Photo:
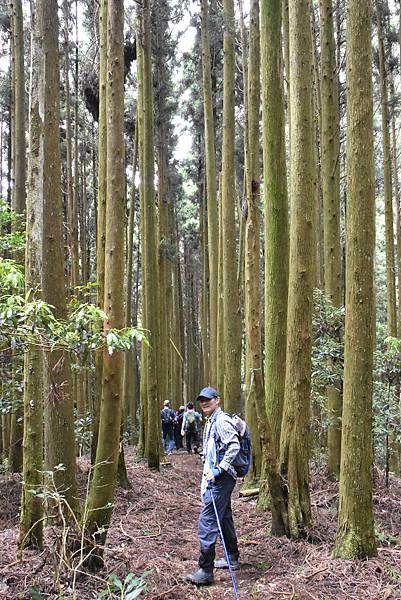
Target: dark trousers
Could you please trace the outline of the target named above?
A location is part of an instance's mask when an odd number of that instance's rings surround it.
[[[175,445],[177,449],[182,448],[183,448],[183,437],[181,434],[181,426],[177,426],[177,424],[174,429],[174,435]]]
[[[219,532],[216,516],[211,496],[212,491],[228,554],[238,559],[239,555],[237,539],[231,508],[231,495],[236,483],[233,477],[224,471],[215,481],[211,486],[211,492],[208,488],[204,495],[204,505],[199,518],[198,533],[200,544],[200,549],[199,566],[207,571],[212,571],[214,566],[215,552],[215,546]]]
[[[192,452],[192,443],[194,447],[198,447],[198,433],[195,431],[189,431],[185,433],[186,439],[186,446],[188,453]]]

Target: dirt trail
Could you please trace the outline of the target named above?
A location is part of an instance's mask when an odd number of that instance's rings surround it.
[[[324,600],[401,599],[401,480],[394,480],[388,491],[379,478],[375,495],[376,524],[381,545],[377,558],[369,561],[349,562],[329,559],[335,535],[336,519],[337,485],[327,482],[322,471],[313,471],[312,476],[312,499],[314,518],[314,544],[269,537],[270,514],[256,514],[256,501],[239,499],[239,484],[233,496],[233,511],[238,533],[242,567],[235,573],[241,600]],[[114,573],[122,582],[130,571],[138,575],[149,569],[147,592],[139,596],[151,600],[233,599],[229,573],[225,571],[216,572],[214,586],[198,589],[184,582],[185,574],[197,568],[198,547],[197,536],[197,520],[201,505],[199,494],[201,467],[199,457],[181,452],[173,454],[159,473],[150,472],[144,463],[135,461],[132,452],[128,450],[126,460],[132,487],[129,491],[118,489],[112,526],[107,539],[106,568],[94,577],[78,574],[75,584],[77,600],[100,598],[101,591],[106,589],[105,579]],[[47,532],[47,547],[41,555],[26,550],[21,563],[17,558],[19,476],[1,476],[0,481],[0,599],[27,599],[33,597],[29,590],[36,586],[40,593],[36,598],[73,598],[73,573],[63,568],[58,588],[54,578],[55,565],[58,561],[52,530]],[[88,466],[87,459],[79,461],[81,490],[85,489]],[[216,554],[223,556],[220,545]]]

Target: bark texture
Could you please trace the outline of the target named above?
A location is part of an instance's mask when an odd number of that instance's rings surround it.
[[[57,2],[53,0],[39,0],[36,7],[36,22],[40,56],[39,65],[39,112],[41,120],[40,150],[40,162],[41,190],[43,206],[42,258],[42,287],[44,300],[54,307],[55,318],[65,319],[67,315],[62,220],[60,148],[60,104],[59,91],[60,87]],[[53,471],[54,484],[57,490],[63,494],[74,513],[79,511],[75,475],[75,450],[73,400],[71,393],[71,374],[68,354],[59,350],[45,351],[45,383],[44,388],[45,408],[45,453],[47,469]],[[64,470],[55,468],[60,464],[64,465]]]
[[[350,0],[348,4],[347,37],[348,42],[347,51],[347,226],[346,253],[346,304],[342,446],[341,451],[340,496],[337,536],[334,557],[350,559],[369,557],[376,554],[372,501],[372,376],[375,329],[374,290],[373,272],[375,235],[374,165],[373,158],[373,120],[371,34],[372,2],[368,0],[362,5],[358,0]]]
[[[241,386],[241,321],[237,269],[235,207],[236,196],[235,181],[235,115],[234,111],[235,41],[235,25],[233,0],[224,0],[223,5],[224,30],[223,101],[223,135],[222,158],[222,234],[224,329],[224,408],[229,412],[238,412],[240,408]]]
[[[324,275],[325,293],[335,307],[339,307],[342,302],[341,276],[340,238],[340,163],[338,81],[335,47],[332,0],[320,0],[319,5],[320,12],[321,58],[321,79],[320,83],[321,97],[321,159],[323,198],[324,262]],[[328,465],[330,477],[338,479],[340,470],[341,429],[342,398],[339,390],[332,386],[327,388],[327,403],[329,423],[328,428]]]
[[[105,254],[104,309],[107,315],[104,325],[105,334],[113,328],[121,329],[124,325],[124,237],[125,196],[124,113],[123,45],[124,9],[123,0],[109,0],[107,7],[107,75],[106,98],[107,132],[107,168]],[[111,517],[115,490],[119,450],[121,415],[122,383],[124,359],[122,352],[115,350],[111,352],[104,350],[103,355],[102,378],[102,395],[96,460],[86,508],[86,528],[96,542],[104,543]],[[102,551],[99,547],[95,553],[101,555]]]
[[[288,485],[288,514],[289,530],[292,537],[297,538],[307,535],[311,522],[309,483],[309,434],[311,350],[312,293],[314,270],[314,213],[313,200],[314,194],[312,92],[312,43],[309,13],[309,0],[292,0],[289,4],[290,68],[291,77],[290,94],[291,120],[291,214],[287,346],[284,405],[281,435],[280,470]]]

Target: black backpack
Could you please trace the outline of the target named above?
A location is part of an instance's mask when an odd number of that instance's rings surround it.
[[[175,414],[173,410],[167,407],[161,410],[161,417],[162,425],[166,426],[167,427],[172,427],[174,424],[175,418]]]

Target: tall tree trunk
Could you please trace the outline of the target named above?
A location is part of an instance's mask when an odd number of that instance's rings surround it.
[[[396,220],[396,245],[397,249],[396,256],[396,270],[398,282],[398,295],[399,301],[397,315],[397,332],[401,334],[401,213],[400,192],[398,174],[397,142],[396,131],[395,112],[393,109],[392,118],[392,163],[394,176],[393,181],[395,202]],[[395,95],[394,84],[391,85],[391,95],[392,101],[395,105]]]
[[[143,257],[142,265],[144,297],[146,303],[144,324],[149,333],[150,345],[141,350],[146,353],[147,420],[145,424],[146,432],[146,453],[148,460],[148,466],[155,469],[159,469],[159,394],[157,372],[157,362],[159,346],[159,328],[158,291],[155,287],[158,281],[157,238],[157,225],[154,183],[154,138],[153,115],[153,95],[151,61],[151,41],[150,18],[151,9],[149,0],[144,0],[141,16],[141,32],[140,43],[142,47],[143,59],[143,66],[140,74],[141,78],[143,122],[143,126],[139,128],[139,135],[143,135],[142,144],[143,157],[140,161],[142,186],[141,191],[143,196],[142,201],[143,211],[142,215],[143,227],[141,236]]]
[[[260,162],[259,126],[260,94],[259,0],[252,0],[250,16],[248,78],[248,120],[245,134],[248,140],[247,146],[248,152],[246,156],[246,186],[247,214],[245,232],[245,298],[246,364],[245,382],[246,414],[255,440],[253,454],[253,478],[259,478],[261,470],[261,449],[258,440],[258,427],[255,408],[256,402],[261,402],[264,406],[264,391],[262,367],[262,352],[260,316],[261,312],[260,291]]]
[[[65,167],[66,173],[66,188],[67,204],[68,226],[68,241],[70,249],[70,263],[69,267],[70,273],[69,285],[72,290],[74,285],[78,285],[76,281],[73,285],[73,276],[72,272],[74,263],[72,254],[75,249],[72,238],[73,222],[73,188],[72,165],[72,144],[71,121],[71,107],[70,84],[70,70],[69,63],[70,59],[69,46],[69,34],[70,16],[69,3],[64,0],[63,5],[64,31],[64,85],[65,107],[65,123],[66,163]]]
[[[217,327],[218,293],[218,220],[216,165],[215,132],[213,113],[213,105],[211,71],[211,62],[208,25],[208,5],[207,0],[202,0],[201,11],[202,57],[203,94],[204,116],[204,130],[206,173],[208,232],[209,285],[209,335],[210,357],[210,385],[217,386]]]
[[[133,177],[131,189],[131,197],[128,220],[127,245],[126,274],[126,300],[125,323],[125,327],[132,327],[132,306],[133,284],[133,270],[134,236],[135,210],[136,191],[135,180],[137,167],[138,155],[138,126],[135,127],[133,156]],[[125,353],[124,360],[123,395],[122,405],[126,407],[130,414],[131,428],[131,432],[135,431],[136,421],[136,405],[137,401],[134,383],[134,373],[136,358],[136,349],[134,348]]]
[[[373,112],[371,38],[372,1],[368,0],[362,4],[357,0],[349,0],[347,26],[347,200],[345,357],[344,362],[344,381],[340,483],[340,497],[337,534],[334,557],[350,559],[369,557],[376,554],[376,547],[372,503],[372,377],[375,330],[374,285],[375,199],[373,145]]]
[[[396,261],[396,266],[395,270],[397,275],[398,283],[398,287],[399,301],[397,313],[397,328],[398,336],[401,331],[401,302],[400,298],[401,288],[401,215],[400,194],[398,174],[397,146],[396,137],[395,112],[393,108],[392,115],[392,152],[393,180],[396,216],[396,253],[395,257]],[[393,441],[394,445],[392,450],[392,454],[394,458],[392,465],[389,464],[390,469],[393,467],[395,474],[399,475],[401,456],[401,444],[395,440],[393,435]],[[400,411],[401,407],[400,400],[400,394],[401,390],[398,386],[396,393],[396,399],[398,407],[396,410],[397,414],[397,424],[393,431],[394,435],[399,426],[400,420]],[[395,97],[394,84],[392,81],[391,88],[391,96],[393,107],[395,104]]]
[[[383,178],[384,190],[385,224],[386,270],[387,314],[387,334],[391,337],[397,337],[396,279],[393,220],[394,219],[393,210],[392,177],[391,166],[390,121],[388,98],[388,83],[386,59],[385,55],[382,7],[381,3],[376,0],[376,12],[379,47],[379,62],[382,124],[383,154]],[[396,439],[397,433],[391,425],[388,432],[389,440],[389,454],[388,461],[390,471],[399,474],[400,470],[398,446]]]
[[[262,93],[264,190],[265,222],[265,352],[266,356],[265,373],[265,397],[267,416],[271,429],[271,453],[278,464],[284,396],[284,377],[286,361],[286,342],[289,252],[288,225],[288,204],[285,147],[285,119],[282,77],[281,34],[281,0],[264,0],[261,5]],[[279,514],[277,523],[273,518],[272,533],[282,533],[282,520]],[[258,504],[262,508],[266,503],[267,487],[263,486]],[[266,461],[264,469],[270,465]]]
[[[312,39],[313,79],[312,112],[314,123],[314,187],[315,209],[315,223],[314,227],[315,231],[315,276],[313,286],[319,289],[323,289],[324,285],[324,251],[323,228],[323,210],[322,187],[320,148],[321,128],[321,101],[320,84],[319,61],[317,38],[317,27],[313,2],[314,1],[310,0],[310,12]]]
[[[107,63],[107,0],[101,0],[99,16],[100,55],[99,74],[99,116],[98,139],[98,194],[97,217],[96,252],[97,306],[103,310],[104,302],[105,258],[106,203],[107,187],[106,171],[107,167],[107,134],[106,101]],[[102,377],[103,361],[101,352],[97,352],[95,358],[95,366],[96,388],[93,411],[93,433],[91,453],[91,460],[93,465],[96,455],[99,426],[100,402],[102,391]]]
[[[223,80],[224,84],[223,97],[223,135],[222,158],[222,225],[223,261],[223,292],[224,314],[224,388],[223,397],[225,410],[232,412],[238,412],[240,408],[241,390],[241,325],[240,302],[237,275],[236,232],[235,215],[235,126],[234,103],[235,49],[235,21],[233,0],[224,0],[223,5],[224,31],[224,55]]]
[[[309,485],[309,427],[311,360],[311,343],[314,233],[314,208],[312,203],[314,183],[312,92],[313,88],[312,73],[312,44],[309,0],[292,0],[289,5],[291,82],[290,87],[291,126],[291,214],[287,344],[284,405],[281,435],[280,470],[288,485],[288,518],[290,534],[294,538],[305,536],[311,523],[311,515]]]
[[[29,347],[24,357],[24,400],[23,481],[21,505],[20,536],[20,546],[43,547],[43,503],[41,498],[29,491],[39,489],[43,482],[43,365],[43,351],[34,345]],[[26,293],[34,294],[41,286],[41,237],[42,233],[41,222],[42,206],[40,194],[40,165],[41,161],[40,144],[41,119],[39,111],[39,81],[40,41],[38,37],[40,31],[33,22],[31,52],[29,126],[28,181],[26,231],[26,253],[25,276]]]
[[[335,47],[332,0],[320,0],[321,52],[321,153],[323,196],[324,238],[324,261],[325,293],[336,308],[342,305],[341,276],[340,239],[340,159],[338,85],[337,64],[336,60]],[[329,421],[328,430],[328,460],[329,476],[338,479],[340,471],[341,430],[342,400],[340,391],[331,385],[327,390],[327,405]]]
[[[222,215],[222,202],[221,195],[222,179],[220,175],[219,182],[219,199],[218,203],[219,213],[219,241],[218,264],[218,316],[217,321],[218,325],[217,334],[217,390],[224,390],[224,313],[223,290],[223,238]]]
[[[58,24],[57,3],[53,0],[37,0],[36,19],[37,32],[42,58],[39,69],[39,110],[41,117],[40,164],[41,190],[43,207],[42,270],[42,279],[43,299],[54,307],[55,318],[63,319],[67,317],[63,235],[62,234],[62,214],[60,177],[61,173],[60,163],[59,122],[60,118]],[[73,403],[71,395],[71,384],[70,361],[67,353],[59,350],[45,352],[45,384],[44,388],[45,408],[45,453],[47,469],[53,471],[54,484],[58,490],[62,490],[68,503],[73,511],[79,512],[75,475],[75,449]],[[65,465],[63,470],[54,468],[61,464]]]
[[[377,23],[377,27],[379,43],[379,60],[380,82],[382,125],[383,148],[383,166],[385,221],[386,255],[386,280],[387,302],[387,330],[388,336],[397,337],[396,299],[395,280],[394,242],[393,221],[392,190],[391,163],[391,157],[389,127],[388,91],[387,74],[384,45],[384,38],[381,9],[378,1],[376,0]]]
[[[24,63],[23,17],[21,0],[12,0],[10,7],[12,62],[13,77],[12,99],[13,125],[12,154],[13,182],[12,197],[12,208],[14,212],[20,215],[25,212],[26,145],[25,140],[25,96]],[[22,468],[23,408],[23,401],[21,393],[17,392],[15,400],[18,404],[18,408],[12,412],[9,463],[10,472],[21,472]],[[13,379],[21,379],[18,373],[18,360],[14,356],[12,365],[13,373]],[[12,224],[12,231],[18,231],[22,226],[17,221],[16,225]],[[23,257],[17,254],[14,259],[23,263]],[[20,389],[17,384],[16,389]]]
[[[124,109],[124,49],[124,7],[123,0],[109,0],[107,7],[107,75],[106,98],[107,128],[107,168],[105,252],[104,307],[107,316],[104,326],[105,333],[114,328],[121,329],[124,325],[124,228],[125,206]],[[95,465],[86,510],[87,519],[86,528],[96,541],[104,544],[111,517],[115,490],[120,437],[123,360],[123,352],[115,350],[110,353],[107,349],[103,351],[103,379],[98,442]],[[97,548],[96,553],[101,555],[101,549]]]

